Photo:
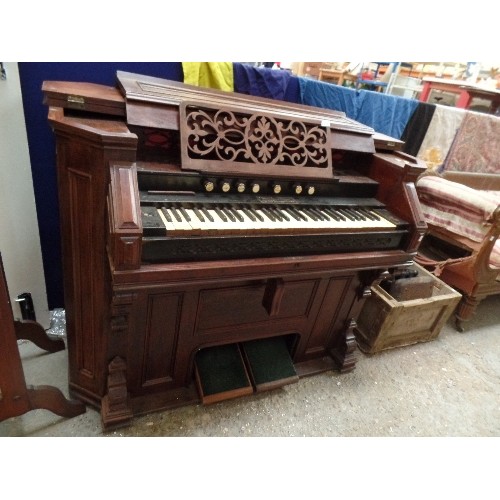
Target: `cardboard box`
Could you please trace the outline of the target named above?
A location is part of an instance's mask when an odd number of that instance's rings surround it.
[[[413,266],[418,270],[419,276],[430,276],[433,280],[433,287],[432,296],[427,298],[417,298],[410,300],[398,301],[378,285],[372,287],[372,296],[366,300],[358,320],[355,335],[359,348],[368,355],[387,349],[404,346],[435,339],[461,299],[461,294],[450,287],[415,262]]]

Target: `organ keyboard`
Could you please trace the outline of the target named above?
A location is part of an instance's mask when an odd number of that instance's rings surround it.
[[[221,257],[220,248],[215,252],[210,251],[210,242],[224,236],[224,257],[234,256],[269,255],[273,253],[271,248],[261,248],[272,237],[281,236],[288,245],[287,254],[316,253],[326,251],[323,243],[336,237],[336,246],[331,246],[330,251],[338,251],[341,239],[347,238],[350,245],[357,239],[363,239],[365,249],[374,249],[383,234],[391,240],[383,243],[385,248],[396,247],[406,233],[407,223],[391,214],[377,199],[341,199],[318,197],[299,201],[289,197],[265,196],[237,195],[213,196],[193,192],[169,193],[156,190],[139,192],[143,233],[142,246],[142,260],[146,262],[217,258]],[[190,244],[198,246],[199,250],[194,254],[176,252],[176,247],[180,248],[182,242],[184,248]],[[305,238],[314,238],[308,241],[308,251],[301,244]],[[370,240],[366,232],[376,233],[377,239]],[[205,239],[202,252],[199,238]],[[243,251],[240,244],[245,236],[245,246]],[[254,251],[254,245],[260,241],[261,245]],[[317,241],[317,250],[314,247],[313,241]]]
[[[325,370],[337,369],[343,372],[355,369],[355,321],[372,284],[382,279],[391,268],[409,266],[426,229],[413,183],[425,167],[420,161],[394,149],[396,142],[334,111],[196,87],[118,71],[116,88],[84,83],[44,82],[43,91],[56,138],[62,235],[70,389],[77,398],[100,408],[105,429],[127,423],[134,415],[200,401],[209,402],[276,387]],[[217,382],[216,395],[206,382],[206,368],[216,370],[238,366],[232,387]],[[221,373],[219,382],[229,380],[227,373]]]

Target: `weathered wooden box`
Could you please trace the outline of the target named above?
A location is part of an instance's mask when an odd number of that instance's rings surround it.
[[[358,345],[363,352],[370,354],[383,350],[433,340],[438,336],[442,328],[454,310],[461,297],[459,293],[434,276],[418,264],[414,263],[413,268],[418,270],[418,276],[431,276],[433,280],[433,288],[431,297],[402,301],[398,301],[378,285],[372,287],[372,295],[366,301],[358,320],[355,334]]]

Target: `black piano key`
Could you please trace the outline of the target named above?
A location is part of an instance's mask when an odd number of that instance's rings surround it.
[[[200,209],[205,216],[209,221],[213,223],[214,222],[214,218],[213,217],[207,209],[206,207],[200,207]]]
[[[355,221],[356,219],[354,216],[348,209],[344,208],[339,208],[338,211],[345,215],[349,220]]]
[[[333,211],[331,211],[326,207],[321,207],[321,212],[328,216],[328,217],[330,221],[339,221],[341,220],[339,216]]]
[[[184,217],[187,222],[189,222],[191,221],[191,217],[189,215],[183,207],[179,207],[178,209]]]
[[[355,209],[347,208],[346,210],[355,218],[353,219],[360,221],[365,220],[365,218],[359,214],[359,212]]]
[[[221,209],[227,217],[231,222],[236,222],[236,219],[231,210],[227,207],[222,207]]]
[[[288,215],[287,215],[283,209],[284,208],[275,208],[276,212],[281,215],[281,216],[285,221],[289,221],[290,219]]]
[[[348,220],[354,221],[355,219],[353,216],[342,208],[336,208],[337,212],[341,213],[344,217],[345,218],[350,219]]]
[[[318,219],[324,221],[328,221],[329,219],[329,217],[325,214],[324,214],[319,210],[316,208],[311,208],[310,210],[317,215]]]
[[[215,210],[223,222],[227,222],[228,220],[226,216],[222,210],[218,207],[215,207]]]
[[[265,216],[273,222],[276,222],[276,217],[265,207],[261,207],[261,211],[265,214]]]
[[[233,214],[236,219],[240,222],[244,222],[244,219],[240,214],[235,207],[228,207],[228,208]]]
[[[367,216],[358,208],[357,208],[353,210],[355,211],[355,213],[361,218],[359,219],[365,221],[367,220]]]
[[[249,209],[246,207],[242,207],[243,212],[249,217],[251,221],[255,222],[257,219],[256,215]]]
[[[171,211],[175,219],[179,222],[183,222],[181,215],[178,212],[176,208],[172,206],[171,208],[170,206],[170,211]]]
[[[194,206],[193,211],[199,220],[201,222],[205,222],[205,218],[202,214],[200,210]]]
[[[332,209],[333,212],[339,217],[341,221],[345,221],[346,219],[346,217],[336,209]]]
[[[364,217],[364,220],[375,220],[374,218],[366,209],[362,208],[357,208],[358,213],[363,217]]]
[[[334,211],[327,207],[324,207],[323,206],[322,211],[328,214],[332,219],[336,221],[339,221],[344,220]]]
[[[370,211],[370,215],[374,216],[373,217],[373,220],[380,220],[380,216],[373,210],[374,211]]]
[[[283,211],[287,213],[293,218],[297,221],[299,221],[303,220],[288,207],[284,207],[286,208],[282,208],[282,212]]]
[[[264,222],[265,220],[263,215],[257,211],[256,207],[250,207],[250,209],[252,212],[260,222]]]
[[[325,218],[326,221],[331,222],[335,219],[322,208],[318,208],[317,211],[322,214]]]
[[[275,217],[279,222],[281,222],[285,219],[284,218],[275,207],[268,207],[268,209]]]
[[[302,207],[301,210],[303,212],[310,218],[314,221],[318,221],[319,219],[320,218],[309,209],[310,208]]]
[[[309,220],[308,219],[305,215],[300,212],[296,207],[290,207],[290,211],[291,210],[298,216],[300,220],[305,221]]]
[[[162,207],[161,210],[164,215],[167,222],[173,222],[171,217],[170,214],[166,208],[167,207]]]

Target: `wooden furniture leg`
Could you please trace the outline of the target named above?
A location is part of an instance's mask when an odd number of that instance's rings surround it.
[[[80,401],[68,400],[59,389],[52,386],[27,386],[17,343],[18,338],[34,339],[35,344],[51,352],[61,350],[61,343],[64,350],[64,341],[53,341],[48,337],[44,339],[45,332],[42,326],[35,322],[30,321],[22,322],[15,322],[13,316],[4,272],[2,259],[0,253],[0,421],[12,417],[21,415],[35,409],[46,409],[58,415],[65,417],[73,417],[86,412],[86,407]]]
[[[43,327],[37,321],[24,320],[22,321],[14,321],[14,325],[16,337],[19,340],[28,340],[32,342],[40,348],[51,353],[57,352],[65,349],[65,342],[61,339],[51,339],[46,333]]]

